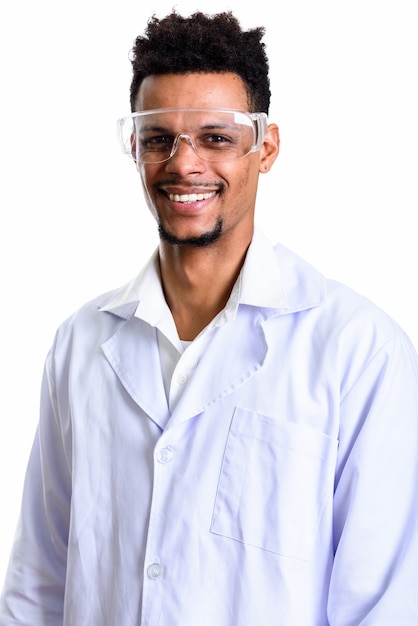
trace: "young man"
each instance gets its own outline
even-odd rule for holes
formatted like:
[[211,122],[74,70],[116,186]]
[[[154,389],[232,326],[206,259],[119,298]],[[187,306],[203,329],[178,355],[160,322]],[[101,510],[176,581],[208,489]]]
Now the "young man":
[[232,14],[180,16],[174,13],[161,20],[153,18],[133,49],[132,114],[119,121],[122,146],[133,158],[140,174],[147,203],[159,227],[160,247],[136,280],[87,304],[60,327],[46,364],[39,427],[28,468],[20,522],[5,584],[0,611],[0,625],[64,626],[327,626],[411,626],[418,623],[418,359],[407,337],[389,317],[347,287],[326,279],[311,266],[280,245],[273,247],[253,225],[258,175],[270,170],[279,152],[278,126],[267,123],[270,93],[262,28],[244,32]]

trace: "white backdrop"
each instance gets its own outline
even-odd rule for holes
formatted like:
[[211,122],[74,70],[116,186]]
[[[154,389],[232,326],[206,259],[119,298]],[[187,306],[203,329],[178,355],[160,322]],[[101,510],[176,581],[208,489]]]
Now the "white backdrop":
[[[3,1],[0,10],[1,99],[0,106],[1,307],[0,476],[0,584],[3,577],[17,519],[25,467],[37,420],[39,388],[44,359],[58,324],[85,301],[132,278],[157,244],[155,226],[145,207],[134,166],[118,149],[115,128],[116,118],[129,112],[130,64],[127,57],[135,36],[142,32],[152,11],[164,16],[174,5],[172,0],[159,0],[153,5],[142,0],[36,0]],[[282,152],[271,173],[262,177],[256,220],[266,232],[318,266],[325,273],[352,286],[392,314],[418,346],[417,250],[416,219],[418,204],[417,177],[418,168],[417,77],[418,42],[415,0],[281,0],[259,0],[244,7],[243,0],[194,0],[175,4],[179,12],[233,10],[246,27],[266,25],[273,97],[270,118],[281,126]]]

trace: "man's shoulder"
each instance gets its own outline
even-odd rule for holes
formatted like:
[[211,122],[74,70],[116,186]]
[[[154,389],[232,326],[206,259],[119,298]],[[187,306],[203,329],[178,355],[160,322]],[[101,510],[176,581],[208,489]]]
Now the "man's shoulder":
[[56,330],[55,346],[78,341],[87,346],[93,342],[103,342],[117,331],[118,327],[135,313],[137,302],[131,299],[122,303],[118,306],[113,307],[111,311],[106,308],[113,302],[123,301],[123,296],[129,287],[129,283],[102,293],[85,302],[77,308],[65,319],[61,323]]
[[[348,285],[327,276],[306,260],[281,244],[277,244],[274,249],[282,272],[290,311],[295,311],[312,308],[312,315],[316,317],[320,325],[324,327],[328,333],[345,331],[353,334],[355,327],[360,334],[377,332],[389,337],[402,331],[393,319],[373,301]],[[318,299],[309,306],[310,299],[315,292]]]
[[157,256],[155,251],[139,272],[131,280],[116,288],[107,291],[100,294],[81,305],[78,309],[61,324],[60,329],[66,329],[91,324],[109,326],[116,325],[133,317],[142,295],[155,286],[155,282],[159,280],[156,265]]

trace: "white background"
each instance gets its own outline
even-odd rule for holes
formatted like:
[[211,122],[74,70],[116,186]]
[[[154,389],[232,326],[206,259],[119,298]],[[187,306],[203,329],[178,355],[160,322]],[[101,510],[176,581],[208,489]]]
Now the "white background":
[[[153,11],[163,17],[175,4],[170,0],[151,3],[140,0],[3,0],[0,11],[0,137],[1,277],[0,498],[0,585],[3,577],[17,519],[25,467],[37,420],[39,388],[44,359],[58,324],[85,301],[132,278],[158,243],[154,224],[145,207],[135,166],[118,149],[115,128],[116,118],[129,112],[130,48]],[[416,218],[418,205],[417,174],[418,158],[417,35],[416,0],[296,0],[243,2],[239,0],[178,2],[178,12],[233,10],[246,28],[265,24],[273,95],[270,117],[281,128],[282,150],[272,172],[261,178],[256,220],[274,241],[279,240],[316,265],[326,274],[352,286],[392,314],[418,346],[417,247]]]

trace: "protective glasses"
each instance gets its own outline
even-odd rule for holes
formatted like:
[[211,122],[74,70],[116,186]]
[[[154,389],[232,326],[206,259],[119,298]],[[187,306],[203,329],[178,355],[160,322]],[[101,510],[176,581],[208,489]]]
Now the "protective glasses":
[[211,162],[228,162],[243,158],[252,152],[259,150],[265,137],[267,128],[267,115],[263,113],[253,113],[222,109],[179,108],[181,109],[156,109],[133,113],[118,120],[118,135],[123,152],[133,158],[139,164],[161,163],[170,159],[177,151],[182,141],[190,146],[198,157]]

